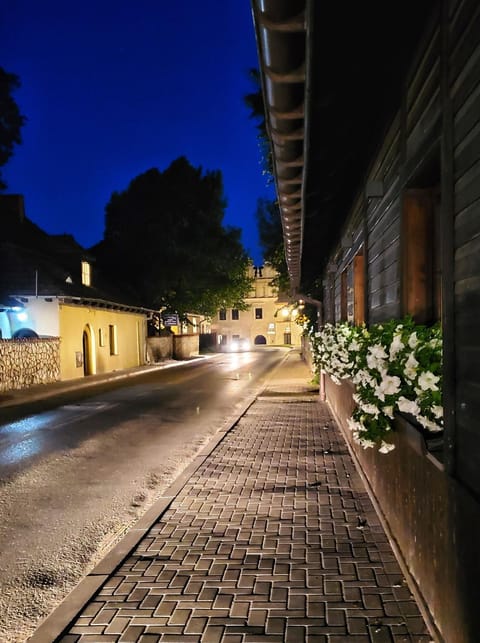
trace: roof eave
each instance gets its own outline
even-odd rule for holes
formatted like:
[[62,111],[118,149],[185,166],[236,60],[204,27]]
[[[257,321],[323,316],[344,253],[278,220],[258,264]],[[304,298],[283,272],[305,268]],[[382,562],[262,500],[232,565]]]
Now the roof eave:
[[265,108],[266,127],[272,151],[274,176],[282,224],[285,252],[292,293],[300,289],[302,250],[303,246],[306,162],[308,147],[308,104],[306,98],[308,94],[309,49],[307,27],[310,22],[306,13],[311,11],[309,0],[252,0],[252,7]]

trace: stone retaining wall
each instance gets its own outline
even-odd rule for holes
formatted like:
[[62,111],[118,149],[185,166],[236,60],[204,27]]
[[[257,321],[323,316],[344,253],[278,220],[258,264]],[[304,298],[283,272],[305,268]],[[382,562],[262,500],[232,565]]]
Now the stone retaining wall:
[[190,358],[199,355],[199,334],[191,334],[187,335],[173,335],[173,354],[175,359],[181,360]]
[[173,341],[172,336],[163,336],[159,337],[147,337],[147,355],[150,362],[156,363],[166,359],[171,359],[173,355]]
[[44,384],[60,380],[60,338],[46,338],[32,339],[8,339],[0,340],[0,391],[26,388],[36,384]]

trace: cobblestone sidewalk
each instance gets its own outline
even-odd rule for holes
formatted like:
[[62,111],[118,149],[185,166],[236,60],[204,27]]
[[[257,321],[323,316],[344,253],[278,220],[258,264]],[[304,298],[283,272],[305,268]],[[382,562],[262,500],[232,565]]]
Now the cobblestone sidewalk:
[[321,642],[384,643],[394,641],[427,642],[431,639],[345,444],[328,411],[318,398],[291,388],[287,396],[277,383],[268,388],[197,470],[163,516],[106,583],[59,640],[63,642],[169,642],[234,643],[267,641],[280,643]]

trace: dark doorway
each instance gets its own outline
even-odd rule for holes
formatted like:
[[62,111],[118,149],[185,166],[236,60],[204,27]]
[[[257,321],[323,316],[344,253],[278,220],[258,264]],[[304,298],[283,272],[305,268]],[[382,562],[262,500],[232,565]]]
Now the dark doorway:
[[85,376],[91,374],[90,367],[90,356],[89,337],[87,331],[84,331],[82,339],[83,355],[83,371]]

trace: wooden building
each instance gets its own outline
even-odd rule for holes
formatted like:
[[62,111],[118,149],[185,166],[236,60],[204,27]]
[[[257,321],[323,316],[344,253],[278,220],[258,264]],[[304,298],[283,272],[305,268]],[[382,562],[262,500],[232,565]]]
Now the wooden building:
[[442,449],[433,453],[415,428],[397,420],[394,451],[386,455],[360,449],[345,426],[352,407],[352,385],[325,382],[327,398],[369,486],[438,639],[451,643],[471,643],[479,639],[480,511],[480,4],[477,0],[448,0],[394,3],[376,2],[334,6],[312,0],[252,0],[266,113],[289,270],[293,293],[308,293],[314,282],[320,283],[324,320],[375,323],[412,314],[417,321],[428,324],[441,319],[444,342],[444,432]]

